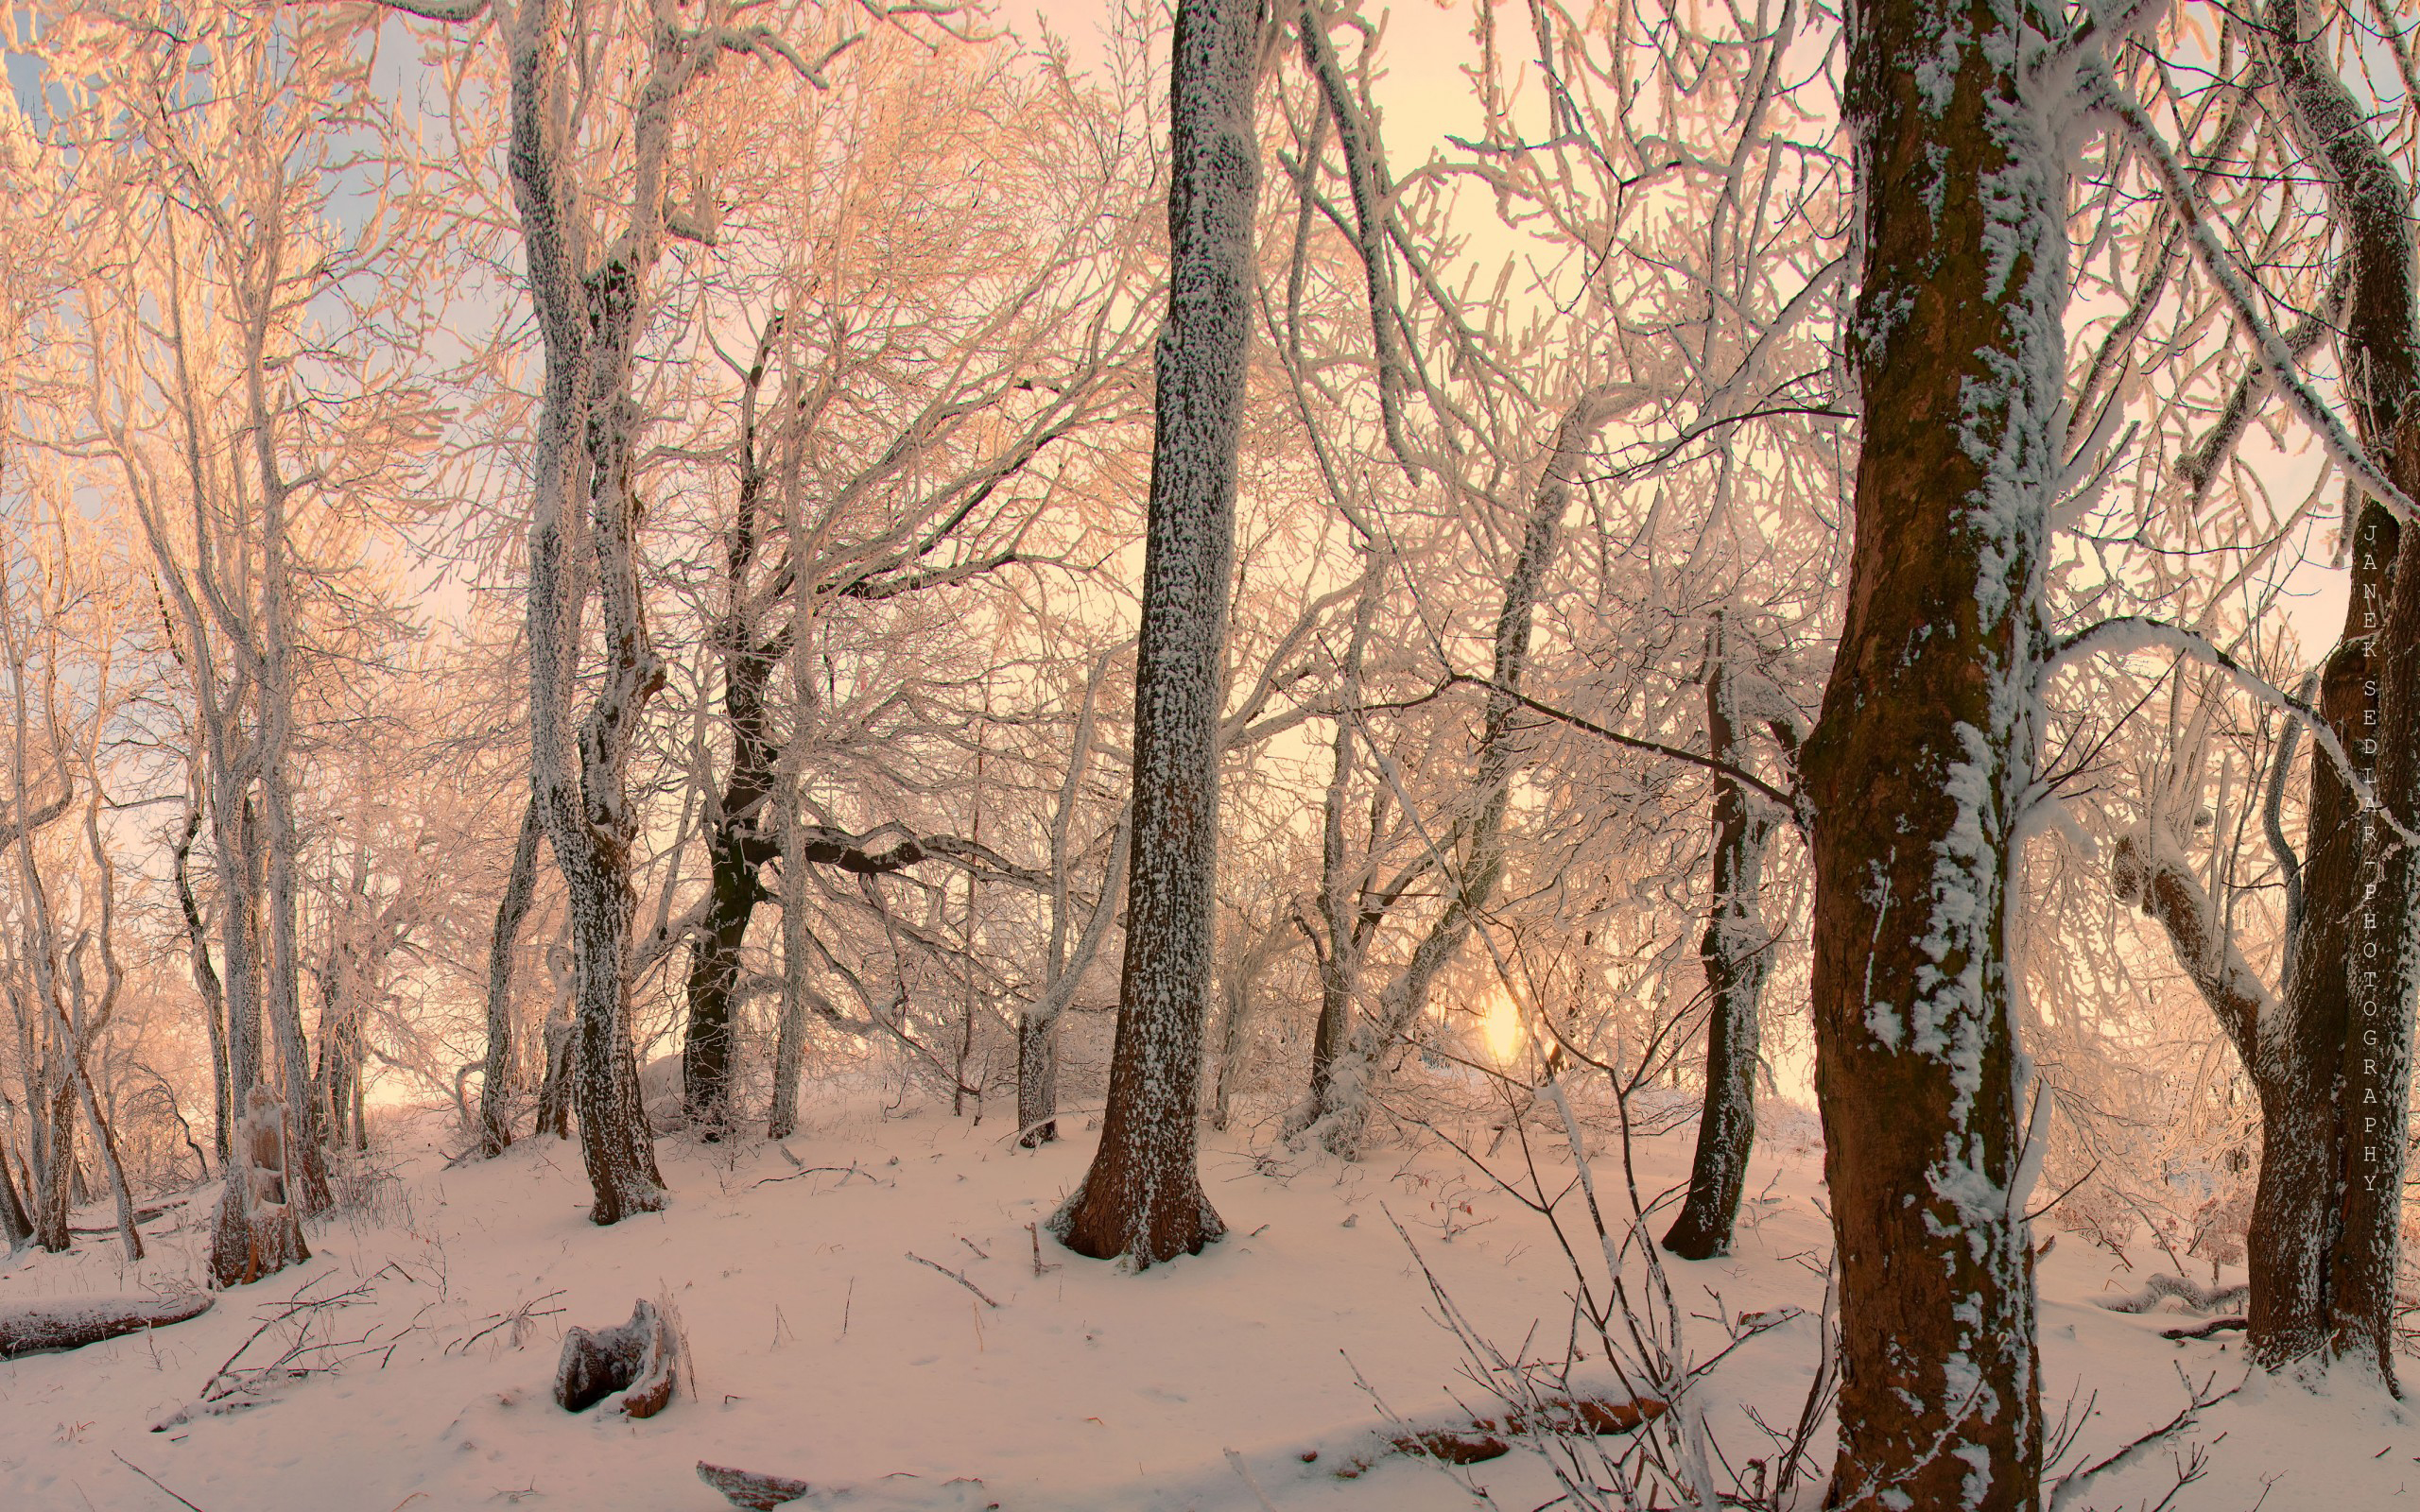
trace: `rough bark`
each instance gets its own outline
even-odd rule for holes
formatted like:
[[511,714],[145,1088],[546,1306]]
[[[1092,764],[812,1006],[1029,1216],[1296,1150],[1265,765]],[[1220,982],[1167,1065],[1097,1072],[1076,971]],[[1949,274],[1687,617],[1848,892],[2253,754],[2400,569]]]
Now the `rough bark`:
[[661,1413],[677,1390],[682,1340],[672,1324],[653,1303],[639,1298],[628,1323],[596,1332],[575,1326],[566,1332],[553,1387],[554,1398],[564,1410],[577,1413],[619,1394],[610,1409],[631,1418],[646,1418]]
[[[1717,772],[1711,784],[1714,838],[1710,918],[1698,948],[1708,988],[1704,1102],[1697,1133],[1689,1188],[1682,1209],[1663,1241],[1667,1250],[1700,1261],[1729,1253],[1754,1135],[1754,1078],[1759,1061],[1759,1007],[1773,942],[1759,907],[1763,865],[1772,823],[1733,778]],[[1710,756],[1737,767],[1745,760],[1732,694],[1736,676],[1725,667],[1720,629],[1705,685]]]
[[246,1115],[238,1124],[220,1200],[214,1216],[211,1267],[215,1284],[221,1288],[247,1284],[310,1258],[289,1189],[291,1140],[283,1106],[265,1084],[256,1083],[247,1090]]
[[1199,1180],[1197,1118],[1211,956],[1218,813],[1218,731],[1236,481],[1254,286],[1252,234],[1260,168],[1253,118],[1259,11],[1250,0],[1179,0],[1170,83],[1169,301],[1157,343],[1154,441],[1136,679],[1129,919],[1118,1019],[1100,1146],[1081,1184],[1050,1225],[1076,1252],[1142,1267],[1199,1250],[1225,1231]]
[[0,1140],[0,1236],[6,1239],[9,1251],[12,1254],[34,1237],[33,1224],[20,1195],[12,1171],[12,1165],[6,1140]]
[[197,1292],[166,1297],[71,1297],[49,1301],[13,1304],[0,1309],[0,1361],[34,1353],[78,1349],[93,1343],[188,1320],[209,1310],[215,1299],[207,1293]]
[[[2359,812],[2340,774],[2314,759],[2304,917],[2284,1026],[2291,1063],[2274,1095],[2275,1142],[2266,1139],[2254,1226],[2267,1256],[2255,1261],[2254,1358],[2275,1366],[2314,1353],[2360,1360],[2393,1383],[2394,1326],[2411,1058],[2413,992],[2420,984],[2420,873],[2411,851],[2374,812]],[[2338,347],[2360,439],[2370,459],[2409,497],[2420,481],[2420,285],[2408,187],[2325,48],[2319,9],[2293,0],[2275,0],[2269,12],[2268,48],[2299,145],[2325,179],[2350,268]],[[2420,531],[2402,531],[2378,505],[2365,501],[2356,523],[2354,585],[2344,633],[2323,676],[2323,708],[2387,813],[2408,829],[2420,815]]]
[[1845,106],[1858,140],[1864,269],[1849,339],[1864,414],[1845,614],[1818,727],[1804,754],[1816,888],[1811,996],[1841,1305],[1840,1445],[1826,1506],[2031,1510],[2037,1503],[2042,1457],[2031,1248],[2023,1242],[2022,1091],[2030,1072],[2014,1040],[2005,919],[2020,814],[2034,780],[2042,561],[2066,432],[2062,314],[2067,294],[2065,152],[2030,99],[2020,60],[2042,43],[2005,1],[1891,0],[1863,9],[1850,38]]
[[487,1159],[502,1153],[512,1142],[510,1101],[513,1078],[513,1043],[510,990],[514,947],[531,903],[542,823],[535,802],[525,806],[511,863],[492,931],[488,963],[486,1008],[487,1038],[479,1109],[478,1155]]

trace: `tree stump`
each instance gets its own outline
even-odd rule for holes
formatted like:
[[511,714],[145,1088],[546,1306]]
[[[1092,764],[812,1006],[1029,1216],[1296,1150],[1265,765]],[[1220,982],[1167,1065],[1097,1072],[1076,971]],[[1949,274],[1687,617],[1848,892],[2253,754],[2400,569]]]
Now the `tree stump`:
[[248,1092],[246,1113],[235,1127],[222,1196],[214,1219],[211,1263],[213,1281],[221,1288],[247,1284],[311,1258],[300,1229],[299,1217],[287,1201],[286,1110],[265,1085],[255,1084]]
[[611,1408],[635,1419],[652,1417],[667,1406],[678,1384],[679,1336],[652,1302],[640,1298],[625,1325],[595,1332],[574,1326],[566,1334],[554,1383],[554,1398],[565,1411],[580,1412],[619,1393],[622,1399]]

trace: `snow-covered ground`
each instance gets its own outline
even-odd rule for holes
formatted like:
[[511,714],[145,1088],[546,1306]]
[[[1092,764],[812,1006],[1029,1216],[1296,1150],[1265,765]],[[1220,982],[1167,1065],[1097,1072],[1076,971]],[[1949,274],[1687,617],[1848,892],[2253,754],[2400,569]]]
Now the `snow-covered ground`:
[[[1359,1166],[1275,1159],[1246,1136],[1209,1138],[1204,1178],[1232,1235],[1208,1252],[1135,1277],[1069,1254],[1028,1231],[1082,1173],[1089,1136],[1032,1154],[1011,1148],[998,1123],[884,1114],[873,1102],[833,1108],[783,1151],[755,1141],[718,1150],[667,1138],[659,1152],[676,1198],[668,1211],[601,1230],[589,1225],[577,1147],[542,1139],[488,1163],[443,1169],[436,1125],[393,1157],[393,1177],[354,1181],[355,1209],[313,1231],[311,1264],[230,1294],[196,1321],[78,1350],[0,1363],[0,1508],[203,1509],[209,1512],[542,1506],[710,1512],[729,1504],[694,1476],[700,1459],[798,1477],[819,1488],[797,1507],[1085,1509],[1441,1508],[1538,1508],[1558,1493],[1538,1459],[1523,1452],[1459,1472],[1393,1455],[1352,1480],[1330,1472],[1356,1427],[1447,1410],[1450,1393],[1481,1407],[1392,1215],[1472,1322],[1505,1348],[1561,1357],[1568,1342],[1570,1269],[1549,1230],[1448,1149],[1380,1153]],[[2345,1383],[2323,1398],[2281,1386],[2247,1390],[2074,1503],[2111,1511],[2157,1504],[2196,1452],[2207,1470],[2167,1503],[2180,1512],[2342,1512],[2420,1504],[2420,1429],[2382,1397]],[[1805,1311],[1726,1357],[1703,1391],[1716,1445],[1734,1464],[1773,1452],[1740,1406],[1781,1427],[1795,1420],[1816,1366],[1826,1230],[1810,1123],[1770,1108],[1750,1191],[1764,1194],[1730,1261],[1668,1263],[1696,1356],[1722,1346],[1719,1318],[1790,1307]],[[2091,1461],[2172,1416],[2187,1399],[2180,1371],[2224,1390],[2241,1379],[2239,1336],[2170,1343],[2174,1314],[2114,1314],[2093,1300],[2139,1286],[2153,1251],[2134,1251],[2135,1275],[2070,1235],[2043,1263],[2041,1332],[2046,1416],[2092,1403],[2071,1464]],[[646,1421],[558,1410],[547,1393],[563,1328],[621,1323],[640,1297],[668,1301],[688,1332],[694,1373],[668,1411]],[[200,1202],[156,1220],[153,1259],[130,1271],[105,1236],[0,1270],[0,1304],[182,1284],[203,1274]],[[358,1290],[349,1305],[310,1314],[326,1348],[295,1362],[327,1367],[193,1410],[216,1370],[289,1300]],[[1686,1129],[1638,1145],[1640,1186],[1658,1190],[1685,1173]],[[294,1340],[292,1323],[270,1325],[236,1365],[268,1364]],[[1561,1142],[1539,1139],[1542,1159],[1567,1162]]]

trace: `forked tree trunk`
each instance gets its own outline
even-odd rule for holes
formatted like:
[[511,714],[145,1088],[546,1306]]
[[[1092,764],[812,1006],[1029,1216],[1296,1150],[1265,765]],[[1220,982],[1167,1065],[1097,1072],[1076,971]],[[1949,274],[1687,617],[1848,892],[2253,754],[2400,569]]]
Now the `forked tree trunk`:
[[2022,808],[2032,798],[2042,560],[2065,436],[2066,162],[2020,72],[2041,42],[2012,5],[1888,0],[1862,9],[1851,33],[1844,105],[1858,144],[1864,277],[1848,341],[1861,387],[1863,423],[1845,615],[1818,727],[1804,754],[1816,885],[1811,996],[1841,1305],[1840,1447],[1825,1505],[2011,1512],[2036,1507],[2041,1464],[2031,1252],[2023,1240],[2022,1095],[2029,1070],[2015,1042],[2005,919]]
[[1259,9],[1251,0],[1179,0],[1170,82],[1169,301],[1156,352],[1155,431],[1136,679],[1130,908],[1119,1012],[1100,1146],[1080,1186],[1051,1222],[1052,1230],[1076,1252],[1142,1267],[1200,1250],[1225,1231],[1199,1180],[1197,1119],[1211,959],[1218,817],[1218,732],[1239,443],[1253,313],[1253,224],[1260,168],[1253,119]]
[[[1772,823],[1769,815],[1754,811],[1739,782],[1719,772],[1712,782],[1714,841],[1710,917],[1698,951],[1708,987],[1705,1091],[1687,1195],[1663,1244],[1671,1252],[1697,1261],[1729,1253],[1754,1135],[1754,1079],[1759,1061],[1759,1008],[1773,941],[1760,908],[1763,867]],[[1705,685],[1710,756],[1736,767],[1744,762],[1730,673],[1719,628]]]

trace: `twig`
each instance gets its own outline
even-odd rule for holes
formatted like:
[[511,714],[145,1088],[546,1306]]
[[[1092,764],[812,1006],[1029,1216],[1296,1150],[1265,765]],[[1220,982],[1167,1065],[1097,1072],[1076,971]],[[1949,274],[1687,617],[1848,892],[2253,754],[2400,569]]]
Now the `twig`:
[[1032,1261],[1035,1276],[1039,1278],[1061,1267],[1057,1263],[1045,1264],[1039,1244],[1038,1222],[1029,1222],[1028,1227],[1032,1245]]
[[198,1505],[164,1484],[155,1477],[113,1450],[112,1456],[180,1503],[195,1512],[204,1512]]
[[802,1168],[788,1175],[765,1177],[752,1183],[748,1190],[753,1190],[764,1185],[788,1181],[819,1174],[838,1174],[842,1177],[839,1185],[843,1185],[852,1174],[878,1183],[879,1178],[854,1163],[844,1167],[818,1166]]
[[1255,1500],[1266,1512],[1277,1512],[1276,1508],[1251,1475],[1240,1453],[1233,1448],[1226,1448],[1221,1452],[1235,1472],[1252,1493]]
[[911,1252],[907,1252],[906,1257],[947,1276],[973,1294],[987,1305],[996,1309],[1000,1304],[986,1294],[961,1273]]

